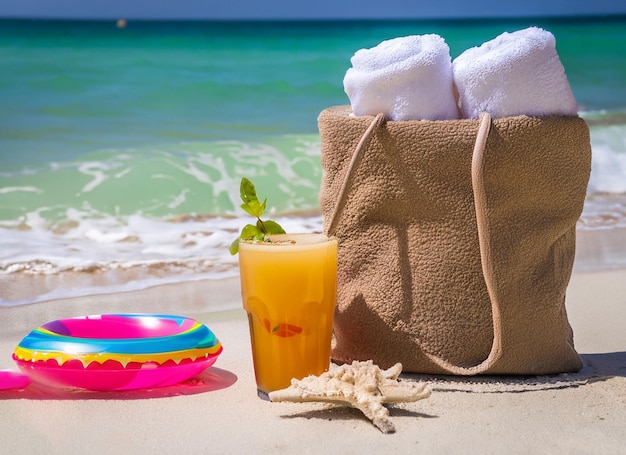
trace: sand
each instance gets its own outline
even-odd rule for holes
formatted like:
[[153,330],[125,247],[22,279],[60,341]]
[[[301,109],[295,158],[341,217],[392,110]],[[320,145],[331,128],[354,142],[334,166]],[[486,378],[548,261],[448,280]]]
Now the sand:
[[[324,404],[269,403],[256,396],[246,317],[242,310],[209,311],[209,307],[236,308],[240,299],[238,279],[212,280],[160,286],[140,291],[60,300],[0,309],[3,328],[0,337],[0,369],[16,369],[10,357],[14,347],[30,330],[49,320],[79,315],[112,312],[164,312],[190,316],[208,325],[223,343],[224,351],[214,366],[194,380],[180,385],[158,389],[110,393],[56,390],[32,384],[24,390],[0,391],[0,438],[3,454],[40,453],[262,453],[436,453],[525,453],[626,454],[626,268],[607,269],[605,254],[592,248],[606,233],[599,232],[581,236],[576,269],[567,292],[567,312],[575,334],[576,347],[586,366],[577,374],[521,378],[465,378],[406,376],[402,380],[426,380],[434,390],[431,398],[415,403],[390,406],[390,413],[397,430],[395,434],[382,434],[356,410]],[[611,240],[624,250],[626,236],[612,235]]]

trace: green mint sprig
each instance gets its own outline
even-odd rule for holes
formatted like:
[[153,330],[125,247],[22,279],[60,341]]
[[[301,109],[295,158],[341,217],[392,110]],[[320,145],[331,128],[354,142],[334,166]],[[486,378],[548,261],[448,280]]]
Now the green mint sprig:
[[259,201],[254,184],[248,179],[244,177],[241,181],[240,188],[240,196],[243,202],[241,208],[249,214],[257,218],[256,224],[247,224],[242,230],[239,237],[231,244],[229,250],[232,256],[237,254],[239,249],[239,240],[268,241],[271,234],[285,234],[284,229],[276,222],[269,220],[263,221],[261,218],[265,210],[267,199]]

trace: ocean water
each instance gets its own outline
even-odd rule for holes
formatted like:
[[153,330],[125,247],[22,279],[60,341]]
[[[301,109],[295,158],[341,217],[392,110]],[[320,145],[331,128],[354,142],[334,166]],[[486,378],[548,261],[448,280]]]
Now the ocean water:
[[[401,35],[439,33],[450,46],[452,57],[501,33],[536,25],[551,31],[557,38],[557,48],[584,118],[590,123],[593,151],[593,169],[580,229],[614,229],[626,226],[626,17],[598,19],[487,21],[293,22],[131,22],[121,30],[112,22],[0,21],[0,287],[0,305],[14,305],[67,296],[139,288],[161,282],[237,276],[237,261],[226,250],[246,220],[239,207],[238,188],[242,175],[253,179],[261,196],[267,196],[272,215],[291,232],[322,230],[317,197],[321,175],[317,114],[328,106],[349,103],[341,82],[355,51]],[[40,277],[50,285],[28,293],[12,292],[3,283],[23,277]],[[59,279],[65,274],[77,279]]]

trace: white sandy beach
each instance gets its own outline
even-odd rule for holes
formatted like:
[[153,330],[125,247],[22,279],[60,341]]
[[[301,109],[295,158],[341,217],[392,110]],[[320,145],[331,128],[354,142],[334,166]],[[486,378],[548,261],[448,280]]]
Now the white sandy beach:
[[[45,302],[36,304],[1,308],[0,369],[16,370],[10,354],[24,335],[46,321],[65,317],[114,312],[160,312],[190,316],[209,326],[225,347],[217,363],[198,378],[177,386],[158,389],[110,393],[48,389],[34,384],[23,390],[0,391],[0,436],[3,454],[65,453],[342,453],[520,453],[624,454],[626,447],[626,269],[603,270],[603,251],[593,246],[603,242],[603,230],[579,236],[577,265],[568,290],[567,307],[577,349],[586,365],[580,373],[545,377],[505,378],[457,378],[405,376],[402,380],[427,380],[434,392],[427,400],[389,407],[397,432],[384,435],[357,411],[325,404],[292,404],[263,402],[256,396],[247,324],[243,310],[211,311],[207,309],[223,302],[225,308],[236,306],[240,298],[238,278],[160,286],[140,291]],[[626,245],[624,232],[611,238],[618,251]]]

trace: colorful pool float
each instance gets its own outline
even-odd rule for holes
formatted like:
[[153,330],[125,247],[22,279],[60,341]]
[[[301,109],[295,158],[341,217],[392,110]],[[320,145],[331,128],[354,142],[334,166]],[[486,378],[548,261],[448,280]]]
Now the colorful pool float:
[[105,314],[51,321],[32,331],[15,348],[13,358],[20,369],[35,381],[52,386],[78,388],[93,390],[124,390],[159,387],[176,384],[196,376],[214,363],[222,350],[222,345],[208,327],[190,318],[170,315],[130,314]]

